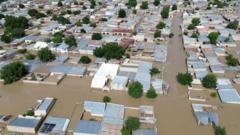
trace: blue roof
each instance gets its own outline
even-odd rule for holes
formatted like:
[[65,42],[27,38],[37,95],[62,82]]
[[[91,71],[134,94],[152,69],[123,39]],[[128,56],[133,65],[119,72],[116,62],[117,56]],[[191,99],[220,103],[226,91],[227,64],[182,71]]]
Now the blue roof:
[[156,131],[155,133],[154,129],[138,129],[134,131],[133,130],[133,135],[156,135]]
[[40,120],[39,119],[31,118],[26,118],[22,117],[24,118],[18,117],[16,118],[9,123],[8,125],[12,126],[23,127],[34,128],[38,126]]
[[149,90],[151,81],[150,69],[152,68],[152,64],[148,62],[141,62],[139,65],[138,70],[136,75],[135,80],[136,81],[140,82],[143,86],[144,91],[145,91]]
[[97,121],[90,121],[84,120],[80,120],[74,129],[74,133],[80,133],[95,134],[99,134],[101,127],[101,122]]

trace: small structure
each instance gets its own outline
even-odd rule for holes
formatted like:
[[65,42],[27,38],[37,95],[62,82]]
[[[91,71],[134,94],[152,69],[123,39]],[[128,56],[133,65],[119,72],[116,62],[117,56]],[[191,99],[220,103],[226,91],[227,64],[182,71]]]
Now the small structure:
[[126,88],[128,81],[128,77],[124,76],[115,76],[113,80],[112,79],[111,87],[112,89],[117,90],[126,90]]
[[101,130],[101,122],[97,121],[96,121],[80,120],[74,129],[73,135],[99,135]]
[[54,134],[61,135],[65,135],[66,133],[66,131],[70,121],[68,118],[56,117],[48,116],[44,122],[43,123],[40,129],[39,130],[38,135],[50,135]]
[[40,127],[40,123],[42,118],[41,117],[25,116],[20,115],[11,121],[10,122],[7,126],[7,130],[11,132],[23,133],[34,134],[35,134],[39,127]]
[[104,62],[94,76],[91,83],[91,88],[103,89],[104,88],[106,84],[109,79],[112,80],[117,74],[119,66],[118,64],[106,64]]
[[156,135],[156,131],[153,130],[155,129],[136,129],[138,130],[134,130],[132,133],[132,135]]
[[42,100],[39,100],[39,105],[35,108],[34,112],[35,116],[46,116],[50,111],[54,104],[56,100],[55,98],[51,97],[47,97]]

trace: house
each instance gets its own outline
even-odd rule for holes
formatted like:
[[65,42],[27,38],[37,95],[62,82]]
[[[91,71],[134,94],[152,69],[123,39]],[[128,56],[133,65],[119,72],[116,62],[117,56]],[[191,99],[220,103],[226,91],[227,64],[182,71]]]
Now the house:
[[132,133],[132,135],[157,135],[155,130],[153,129],[136,129],[138,130],[134,130]]
[[20,115],[18,116],[14,119],[8,123],[7,128],[8,131],[13,132],[22,133],[31,134],[35,134],[40,126],[40,123],[42,119],[41,117],[25,116]]
[[111,89],[118,90],[127,90],[127,86],[126,88],[128,81],[128,77],[124,76],[117,76],[119,75],[115,76],[113,80],[112,81],[111,85]]
[[84,120],[80,120],[74,129],[73,134],[74,135],[99,135],[101,130],[101,122],[99,121],[92,121]]
[[109,79],[111,80],[115,79],[114,78],[117,74],[119,66],[118,64],[108,64],[103,63],[98,70],[94,76],[91,83],[91,88],[102,89],[104,88],[106,84]]
[[53,135],[51,134],[65,135],[70,121],[68,118],[58,117],[48,116],[43,123],[40,129],[39,130],[38,135]]
[[48,47],[48,44],[45,42],[39,41],[35,43],[33,47],[34,50],[40,50],[40,49]]
[[85,101],[84,104],[84,111],[85,111],[91,114],[91,116],[102,117],[104,116],[105,112],[105,103],[99,102],[89,101]]
[[152,67],[152,63],[142,61],[142,62],[139,63],[139,66],[137,71],[136,76],[134,80],[139,82],[143,85],[143,89],[145,93],[146,92],[149,90],[151,82],[151,78],[150,71]]
[[51,97],[47,97],[42,100],[40,100],[38,105],[35,109],[34,112],[35,116],[46,116],[50,111],[56,101],[57,100]]

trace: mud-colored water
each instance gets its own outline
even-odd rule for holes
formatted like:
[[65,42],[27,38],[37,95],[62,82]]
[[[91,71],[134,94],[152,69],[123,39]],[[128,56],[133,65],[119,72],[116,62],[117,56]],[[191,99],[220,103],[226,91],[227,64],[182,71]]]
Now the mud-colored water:
[[[170,93],[166,96],[160,96],[156,99],[148,99],[144,97],[140,99],[134,99],[128,96],[126,92],[116,91],[106,92],[91,90],[90,87],[91,78],[84,78],[66,77],[58,86],[54,86],[30,84],[23,84],[22,82],[18,82],[11,85],[3,86],[5,85],[0,85],[0,114],[9,114],[16,115],[24,113],[29,107],[33,107],[36,105],[36,101],[45,97],[50,96],[57,98],[57,101],[49,115],[54,116],[61,116],[71,118],[70,125],[68,131],[72,130],[80,118],[83,107],[83,101],[86,100],[101,101],[102,97],[106,95],[110,96],[112,98],[112,102],[135,107],[142,105],[153,105],[155,110],[155,115],[157,118],[158,135],[214,135],[213,130],[211,126],[198,126],[192,112],[191,103],[187,98],[187,88],[182,86],[177,83],[175,77],[178,72],[183,72],[186,70],[185,59],[185,53],[182,46],[182,40],[180,36],[178,36],[180,33],[179,25],[181,22],[180,15],[178,15],[173,18],[173,24],[172,31],[176,35],[169,41],[168,52],[168,61],[166,64],[164,72],[164,78],[170,85]],[[220,101],[216,101],[223,107],[219,111],[221,125],[225,126],[229,135],[239,135],[240,131],[240,120],[239,116],[240,112],[240,105],[235,105],[221,104]],[[72,134],[69,131],[68,134]]]

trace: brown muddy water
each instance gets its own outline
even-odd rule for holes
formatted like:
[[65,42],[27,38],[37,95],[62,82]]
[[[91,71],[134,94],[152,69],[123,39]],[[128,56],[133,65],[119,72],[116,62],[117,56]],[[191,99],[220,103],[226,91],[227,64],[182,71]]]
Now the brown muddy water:
[[[102,97],[106,95],[110,96],[112,98],[112,102],[122,104],[126,106],[137,107],[140,105],[154,105],[155,114],[157,121],[158,135],[214,135],[213,129],[210,125],[206,126],[198,126],[191,109],[191,103],[187,97],[187,88],[178,84],[175,79],[177,72],[183,72],[186,70],[185,59],[185,53],[182,46],[182,39],[178,35],[180,32],[179,25],[181,21],[179,13],[173,19],[173,23],[172,32],[176,35],[169,41],[168,52],[168,61],[166,64],[164,72],[164,80],[170,84],[170,93],[166,96],[159,96],[155,99],[148,99],[144,97],[138,99],[134,99],[128,96],[126,92],[118,91],[104,92],[90,89],[91,78],[86,78],[66,77],[58,86],[54,86],[31,84],[24,84],[21,82],[17,82],[13,84],[4,86],[5,85],[0,84],[0,114],[10,114],[15,116],[19,114],[23,114],[28,108],[35,107],[37,100],[50,96],[57,98],[57,101],[49,115],[67,117],[71,119],[67,134],[71,135],[71,131],[79,120],[83,107],[84,100],[101,101]],[[240,135],[240,120],[239,116],[240,112],[240,105],[221,104],[219,100],[217,102],[222,106],[218,111],[220,118],[220,124],[226,127],[228,135]]]

